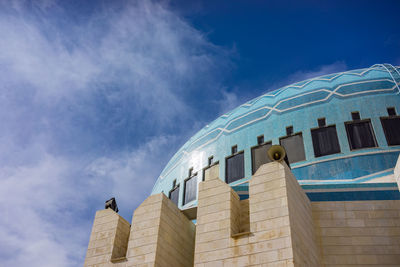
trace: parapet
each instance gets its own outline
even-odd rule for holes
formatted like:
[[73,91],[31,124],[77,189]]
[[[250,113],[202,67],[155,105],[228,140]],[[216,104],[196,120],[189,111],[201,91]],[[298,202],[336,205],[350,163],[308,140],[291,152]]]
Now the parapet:
[[219,179],[215,170],[211,170],[207,179],[199,184],[196,226],[176,205],[163,194],[151,195],[135,210],[132,220],[132,226],[112,210],[97,211],[93,227],[85,262],[85,266],[175,266],[195,266],[199,267],[214,266],[328,266],[363,265],[380,266],[384,265],[399,266],[400,262],[400,200],[346,201],[335,201],[311,202],[285,163],[271,162],[260,167],[249,182],[249,199],[241,200],[236,192],[228,185]]
[[194,241],[195,225],[181,213],[174,203],[163,194],[149,196],[135,211],[132,220],[132,226],[116,213],[109,209],[97,211],[94,223],[84,266],[147,266],[193,266]]

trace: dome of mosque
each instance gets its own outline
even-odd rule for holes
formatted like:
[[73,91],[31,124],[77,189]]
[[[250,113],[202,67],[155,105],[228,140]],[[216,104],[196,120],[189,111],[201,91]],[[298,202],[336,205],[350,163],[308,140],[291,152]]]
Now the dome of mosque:
[[381,180],[392,175],[400,150],[400,68],[387,64],[377,64],[367,68],[326,75],[295,83],[264,94],[239,106],[208,124],[185,143],[170,160],[155,183],[152,194],[163,192],[168,196],[181,208],[197,206],[197,186],[206,176],[209,169],[216,166],[219,178],[230,185],[244,198],[248,195],[247,183],[262,164],[269,162],[266,152],[272,145],[279,144],[285,148],[289,165],[298,182],[304,187],[319,185],[366,184]]

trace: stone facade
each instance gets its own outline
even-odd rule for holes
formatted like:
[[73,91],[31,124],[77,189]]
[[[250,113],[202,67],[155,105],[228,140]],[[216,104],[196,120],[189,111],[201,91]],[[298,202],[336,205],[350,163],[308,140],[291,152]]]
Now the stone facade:
[[207,170],[206,180],[199,184],[197,212],[197,221],[195,226],[164,194],[151,195],[135,211],[131,226],[122,218],[112,210],[97,211],[84,266],[195,266],[199,267],[214,266],[362,266],[400,266],[400,200],[366,201],[337,201],[311,202],[285,163],[271,162],[260,167],[249,183],[249,199],[241,200],[233,189],[217,177],[218,165]]
[[396,165],[394,169],[394,175],[395,181],[396,181],[400,191],[400,156],[397,161]]
[[400,200],[385,200],[383,201],[349,201],[327,202],[316,202],[312,203],[314,222],[317,234],[318,244],[321,250],[322,262],[324,266],[400,266]]
[[[94,223],[84,266],[109,266],[120,267],[143,266],[193,266],[195,225],[181,213],[174,203],[169,200],[164,194],[159,194],[148,197],[135,211],[132,220],[132,226],[116,213],[110,209],[97,211]],[[121,221],[124,223],[124,227],[117,228]],[[117,249],[113,249],[116,245]]]

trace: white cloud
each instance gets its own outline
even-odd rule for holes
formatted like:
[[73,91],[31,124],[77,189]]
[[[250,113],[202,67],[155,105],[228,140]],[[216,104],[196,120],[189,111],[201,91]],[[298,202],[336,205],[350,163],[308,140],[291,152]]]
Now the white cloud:
[[342,61],[337,61],[333,63],[325,65],[318,66],[317,68],[310,70],[300,70],[289,76],[286,82],[290,83],[303,81],[304,80],[321,76],[338,72],[342,72],[347,70],[347,65]]
[[[97,187],[104,182],[103,190],[110,196],[119,195],[117,202],[121,201],[120,209],[130,216],[134,210],[143,200],[143,195],[150,195],[155,179],[159,175],[167,161],[171,155],[164,152],[171,151],[171,146],[179,140],[176,136],[161,136],[151,140],[144,144],[134,151],[118,153],[105,157],[97,158],[86,167],[86,174],[92,179],[88,182],[92,188]],[[110,188],[106,192],[105,188]],[[131,190],[134,188],[138,190]]]
[[234,92],[236,91],[232,91],[230,92],[226,90],[222,90],[222,97],[220,100],[216,101],[220,108],[220,110],[219,114],[222,115],[232,110],[245,102],[244,100],[239,98],[237,93]]
[[[24,1],[14,1],[10,9],[5,2],[0,2],[0,116],[2,126],[0,138],[0,183],[0,200],[4,205],[0,223],[0,262],[6,266],[71,266],[82,265],[94,212],[103,206],[103,201],[110,196],[116,196],[122,214],[128,219],[134,209],[148,194],[167,160],[187,136],[187,129],[199,123],[190,121],[194,112],[187,100],[192,101],[198,91],[214,93],[219,77],[219,68],[224,66],[225,52],[211,44],[197,31],[163,5],[151,2],[134,2],[115,9],[112,4],[106,4],[88,17],[82,16],[77,24],[57,2],[45,1],[35,4]],[[230,102],[234,97],[226,96]]]
[[[48,155],[39,155],[44,157],[39,163],[32,166],[20,166],[13,168],[1,168],[0,197],[2,203],[7,203],[3,207],[0,218],[1,256],[3,266],[70,266],[69,254],[72,248],[64,245],[72,245],[70,239],[65,239],[65,236],[71,234],[75,238],[80,229],[72,222],[76,219],[68,206],[74,206],[74,202],[80,203],[80,195],[74,192],[74,187],[69,179],[70,171],[73,166],[67,161]],[[73,248],[82,249],[76,243]],[[77,255],[83,256],[81,251],[76,251]],[[77,238],[78,243],[85,239]]]
[[348,67],[344,61],[336,61],[336,62],[329,64],[317,66],[316,68],[312,69],[303,70],[299,70],[290,75],[286,78],[279,82],[268,86],[266,92],[275,90],[288,85],[299,82],[309,79],[314,78],[325,75],[334,73],[346,71]]

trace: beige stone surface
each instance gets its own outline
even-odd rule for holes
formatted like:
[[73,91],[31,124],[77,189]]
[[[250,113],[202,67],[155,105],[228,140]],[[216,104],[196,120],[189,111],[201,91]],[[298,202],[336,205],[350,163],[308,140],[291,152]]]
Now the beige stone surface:
[[128,246],[127,259],[127,266],[140,266],[143,264],[148,264],[145,266],[193,266],[194,250],[195,225],[183,215],[176,205],[163,194],[158,194],[148,197],[135,211],[132,220],[132,228]]
[[106,266],[114,259],[124,257],[126,253],[127,246],[130,229],[130,224],[124,219],[111,209],[104,209],[96,212],[95,218],[85,260],[84,266]]
[[[273,162],[262,166],[253,177],[249,184],[249,199],[240,201],[239,197],[230,186],[218,179],[207,180],[199,184],[199,193],[197,227],[195,250],[195,266],[318,266],[318,252],[315,241],[310,202],[285,164]],[[301,248],[294,249],[293,244],[301,246]],[[289,209],[293,214],[289,216]]]
[[96,215],[85,261],[85,266],[110,266],[115,267],[148,266],[180,266],[185,267],[193,266],[194,250],[195,225],[183,215],[176,205],[163,194],[159,194],[148,197],[135,211],[132,220],[132,226],[115,212],[109,209],[98,211]]
[[399,188],[400,191],[400,156],[399,156],[395,167],[394,170],[394,178],[397,183],[397,184]]
[[324,266],[362,266],[366,265],[371,266],[400,266],[400,200],[384,200],[382,201],[349,201],[327,202],[316,202],[312,203],[313,215],[319,245],[321,249],[322,262]]
[[218,178],[218,164],[209,169],[208,178],[199,184],[199,189],[196,227],[164,194],[150,196],[135,210],[131,225],[111,209],[96,212],[84,266],[108,266],[119,267],[142,266],[213,266],[273,266],[400,266],[400,200],[366,201],[315,202],[311,203],[285,163],[272,162],[261,166],[249,182],[249,199],[241,200],[231,187]]
[[219,164],[216,164],[208,168],[204,171],[204,180],[208,181],[210,180],[219,179]]

